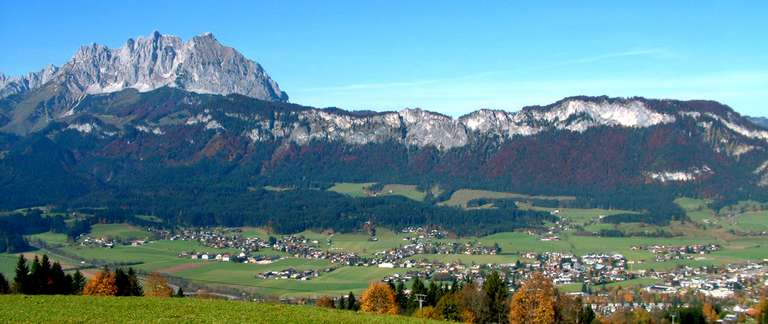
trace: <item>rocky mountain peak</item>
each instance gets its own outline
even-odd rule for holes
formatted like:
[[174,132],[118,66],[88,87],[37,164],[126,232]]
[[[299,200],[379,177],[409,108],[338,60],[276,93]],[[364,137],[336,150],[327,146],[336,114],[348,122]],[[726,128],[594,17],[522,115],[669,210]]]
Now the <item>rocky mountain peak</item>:
[[70,90],[65,96],[75,101],[85,94],[95,94],[115,92],[128,88],[133,88],[143,92],[166,86],[178,88],[194,92],[226,95],[231,94],[239,94],[263,100],[274,101],[287,101],[288,97],[268,75],[260,65],[248,59],[233,48],[224,46],[209,32],[194,37],[186,42],[177,36],[165,35],[157,31],[148,36],[128,39],[122,47],[113,49],[94,43],[80,47],[71,60],[58,70],[45,69],[33,78],[37,81],[31,82],[21,78],[15,79],[3,77],[0,82],[0,98],[33,90],[41,87],[51,80],[56,80],[61,86],[57,88]]

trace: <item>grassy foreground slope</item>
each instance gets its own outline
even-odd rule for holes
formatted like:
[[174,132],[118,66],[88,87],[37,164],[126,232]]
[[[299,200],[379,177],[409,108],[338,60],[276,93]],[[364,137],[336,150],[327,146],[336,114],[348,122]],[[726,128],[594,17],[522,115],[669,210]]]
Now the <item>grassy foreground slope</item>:
[[222,323],[226,322],[269,323],[426,323],[420,319],[396,316],[360,314],[349,311],[340,311],[308,306],[299,306],[188,298],[157,298],[65,296],[34,296],[8,295],[0,297],[0,322],[5,323],[27,322],[32,323],[114,323],[137,322],[211,322]]

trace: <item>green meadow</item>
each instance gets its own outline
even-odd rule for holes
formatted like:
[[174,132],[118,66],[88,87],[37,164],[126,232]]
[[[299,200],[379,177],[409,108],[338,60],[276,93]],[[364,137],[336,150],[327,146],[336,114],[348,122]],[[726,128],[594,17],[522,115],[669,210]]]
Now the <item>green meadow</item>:
[[394,184],[385,184],[380,192],[374,193],[369,192],[368,188],[377,183],[337,183],[327,190],[358,198],[380,196],[400,196],[417,201],[423,201],[426,197],[426,192],[418,190],[416,185]]
[[307,306],[284,305],[276,304],[188,298],[109,297],[73,296],[35,296],[7,295],[0,297],[0,322],[7,323],[92,323],[159,322],[177,323],[198,322],[221,323],[355,323],[426,323],[433,322],[415,318],[387,315],[375,315]]
[[559,200],[572,200],[576,197],[562,196],[534,196],[523,194],[493,191],[468,189],[460,189],[452,193],[452,194],[448,200],[438,203],[441,205],[455,207],[461,207],[466,208],[470,201],[478,199],[536,199]]
[[150,235],[147,231],[132,225],[126,224],[94,224],[89,236],[96,238],[105,238],[121,240],[148,239]]

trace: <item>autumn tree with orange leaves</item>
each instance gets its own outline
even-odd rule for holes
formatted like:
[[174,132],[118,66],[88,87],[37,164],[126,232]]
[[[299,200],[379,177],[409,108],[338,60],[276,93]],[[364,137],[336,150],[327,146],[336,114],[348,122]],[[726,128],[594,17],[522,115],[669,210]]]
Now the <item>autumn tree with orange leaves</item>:
[[513,324],[547,324],[554,323],[556,319],[556,300],[557,292],[552,282],[542,274],[537,272],[530,277],[514,295],[510,304],[509,322]]
[[702,312],[704,316],[708,323],[716,323],[719,319],[719,317],[716,310],[712,304],[708,302],[704,304],[702,308]]
[[110,272],[107,268],[105,268],[88,281],[86,285],[84,286],[82,294],[84,295],[99,296],[115,296],[117,292],[117,287],[114,273]]
[[145,296],[160,297],[171,297],[173,290],[168,286],[167,281],[162,275],[156,272],[154,272],[149,274],[146,283],[144,287],[145,291]]
[[323,296],[317,300],[316,305],[316,306],[320,307],[329,308],[335,308],[335,304],[332,298],[328,296]]
[[394,291],[386,284],[380,282],[376,282],[369,285],[362,295],[360,307],[362,311],[381,314],[398,314],[398,307]]

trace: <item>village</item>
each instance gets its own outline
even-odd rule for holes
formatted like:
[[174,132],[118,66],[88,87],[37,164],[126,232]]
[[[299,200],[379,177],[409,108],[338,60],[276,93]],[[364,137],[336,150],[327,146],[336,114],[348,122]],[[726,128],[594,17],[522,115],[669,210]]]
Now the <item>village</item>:
[[[755,298],[752,288],[765,286],[768,267],[765,263],[731,264],[719,267],[701,267],[681,266],[668,271],[632,270],[633,266],[642,264],[646,260],[629,260],[624,255],[616,253],[589,253],[581,255],[559,252],[533,252],[519,253],[517,262],[480,264],[455,261],[439,261],[438,255],[497,255],[503,252],[498,244],[486,245],[471,241],[460,243],[445,239],[449,233],[433,228],[408,227],[401,230],[403,244],[399,247],[382,250],[365,255],[333,248],[332,235],[324,241],[309,239],[301,235],[269,236],[265,238],[244,236],[240,229],[180,229],[172,231],[148,228],[161,239],[199,242],[203,246],[219,252],[199,251],[183,251],[177,256],[193,260],[211,262],[233,262],[260,265],[270,264],[286,257],[328,261],[333,265],[322,269],[300,270],[291,267],[277,271],[273,270],[255,274],[254,278],[272,280],[313,280],[344,266],[404,269],[381,278],[383,282],[407,283],[415,279],[444,282],[471,281],[481,284],[488,273],[495,270],[507,279],[510,291],[514,291],[519,283],[527,279],[535,272],[543,273],[559,286],[581,286],[580,291],[572,293],[588,297],[599,297],[605,295],[606,287],[640,279],[656,282],[644,286],[643,291],[654,296],[678,296],[695,291],[711,298],[728,299],[740,294]],[[721,247],[715,243],[680,246],[658,245],[632,246],[632,251],[649,251],[657,262],[670,262],[674,260],[696,260],[707,254],[720,251]],[[606,314],[622,308],[631,309],[642,307],[650,311],[670,307],[670,302],[612,303],[606,301],[592,304],[596,312]],[[80,245],[110,248],[119,243],[99,238],[82,237]],[[376,241],[375,229],[369,227],[370,241]],[[122,244],[141,245],[144,241],[122,242]],[[545,239],[554,235],[550,232],[539,236]],[[232,252],[220,252],[223,248]],[[738,305],[733,305],[738,313]]]

